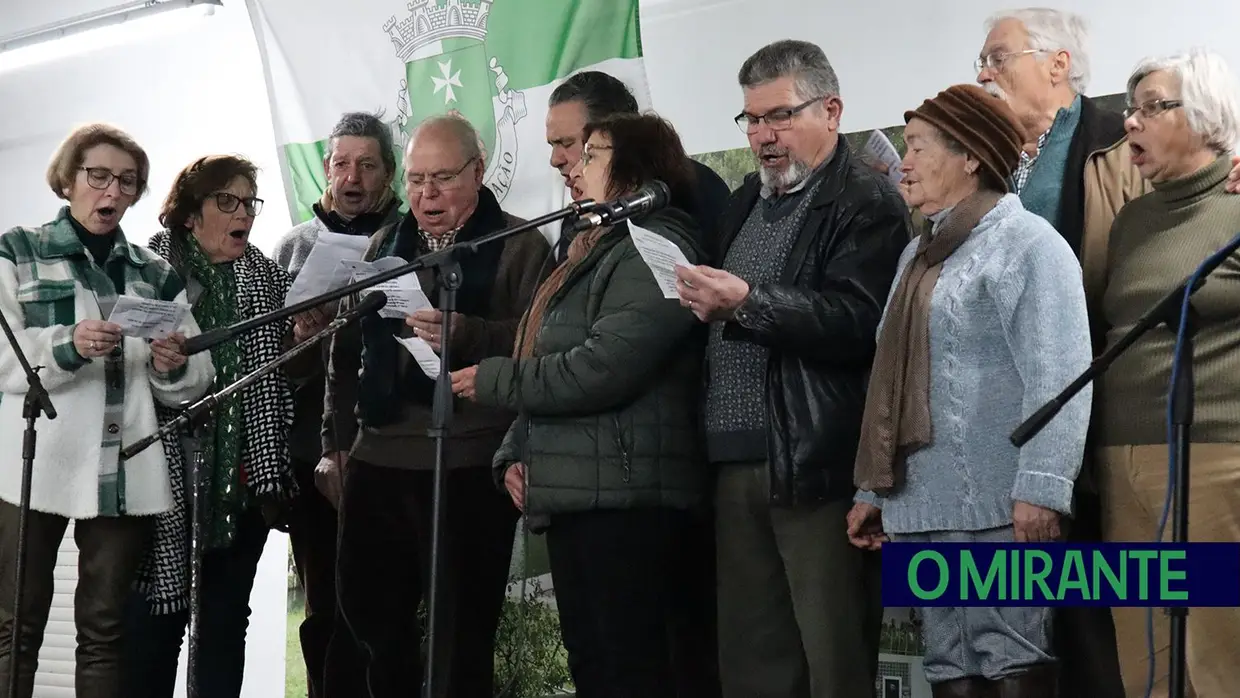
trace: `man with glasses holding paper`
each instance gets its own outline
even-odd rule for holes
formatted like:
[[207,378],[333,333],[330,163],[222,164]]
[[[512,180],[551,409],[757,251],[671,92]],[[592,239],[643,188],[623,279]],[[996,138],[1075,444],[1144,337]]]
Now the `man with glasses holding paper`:
[[[325,693],[334,696],[404,697],[422,683],[418,608],[426,593],[431,543],[435,441],[429,436],[437,363],[425,360],[442,350],[438,271],[430,269],[395,279],[389,303],[421,308],[399,317],[372,314],[335,336],[330,350],[323,431],[323,453],[343,470],[338,549],[339,619],[326,656]],[[447,535],[444,549],[440,683],[450,695],[491,695],[494,637],[503,604],[518,513],[493,482],[489,465],[515,415],[457,400],[446,453]],[[482,183],[486,167],[474,126],[459,116],[445,115],[424,120],[411,133],[403,164],[410,213],[375,233],[362,261],[385,266],[384,257],[405,262],[455,243],[477,239],[518,223]],[[471,366],[488,357],[512,355],[517,324],[537,287],[551,247],[536,229],[485,246],[461,260],[462,281],[452,322],[451,353],[453,368]]]
[[846,534],[846,516],[851,506],[853,470],[876,331],[902,249],[910,238],[908,209],[894,185],[864,164],[839,135],[842,102],[835,73],[820,47],[800,41],[778,41],[759,50],[744,63],[738,76],[744,95],[744,109],[736,118],[760,165],[734,194],[722,225],[719,266],[681,268],[677,287],[682,303],[712,327],[706,353],[708,376],[704,408],[707,454],[718,472],[715,491],[720,663],[724,696],[867,698],[874,695],[882,614],[878,554],[851,547]]

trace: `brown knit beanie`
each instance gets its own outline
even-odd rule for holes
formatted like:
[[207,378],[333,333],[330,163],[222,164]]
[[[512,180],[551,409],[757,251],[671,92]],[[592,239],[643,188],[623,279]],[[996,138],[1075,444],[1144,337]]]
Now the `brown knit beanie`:
[[1027,140],[1026,132],[1011,109],[1003,99],[992,95],[976,85],[960,84],[946,89],[914,110],[905,112],[904,116],[906,124],[914,117],[927,121],[961,144],[998,182],[1005,194],[1008,190],[1008,181],[1018,164],[1023,147]]

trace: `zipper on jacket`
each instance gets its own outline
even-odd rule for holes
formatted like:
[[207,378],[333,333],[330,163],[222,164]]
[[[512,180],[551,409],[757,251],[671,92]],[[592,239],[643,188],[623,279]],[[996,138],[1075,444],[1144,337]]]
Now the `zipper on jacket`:
[[627,484],[631,478],[631,459],[629,451],[624,442],[622,430],[618,414],[613,413],[613,420],[616,431],[616,444],[621,453],[623,462],[623,482]]

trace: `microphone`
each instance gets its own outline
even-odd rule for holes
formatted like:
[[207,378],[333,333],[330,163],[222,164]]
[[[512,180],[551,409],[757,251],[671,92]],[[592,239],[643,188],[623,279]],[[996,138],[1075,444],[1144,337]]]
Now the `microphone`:
[[[196,354],[210,349],[267,322],[266,316],[260,316],[226,327],[216,329],[185,339],[184,350],[187,356]],[[388,300],[386,294],[381,291],[371,291],[349,312],[357,316],[378,310],[385,306]]]
[[669,187],[661,180],[652,180],[635,192],[609,201],[591,204],[572,225],[572,231],[578,232],[623,221],[630,218],[658,210],[668,205],[671,195]]

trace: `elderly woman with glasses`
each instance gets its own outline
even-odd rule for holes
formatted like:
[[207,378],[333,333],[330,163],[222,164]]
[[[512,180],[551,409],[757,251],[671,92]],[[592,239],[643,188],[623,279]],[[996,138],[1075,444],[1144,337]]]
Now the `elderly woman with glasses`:
[[[211,412],[198,445],[205,469],[198,473],[204,485],[201,539],[204,553],[201,598],[202,619],[196,680],[203,696],[238,698],[242,684],[250,593],[268,532],[295,491],[287,441],[292,419],[291,387],[279,370],[219,403]],[[281,308],[291,280],[287,273],[249,242],[250,231],[263,203],[256,195],[256,167],[237,156],[210,156],[199,159],[179,173],[163,205],[159,220],[166,230],[154,236],[150,246],[184,277],[195,319],[206,330],[225,327]],[[175,511],[160,517],[155,536],[139,574],[137,589],[127,619],[126,698],[170,698],[173,694],[181,645],[189,614],[187,582],[191,551],[185,468],[194,455],[175,434],[163,442],[171,467]],[[211,349],[217,391],[280,356],[292,331],[291,322],[274,322]]]
[[158,429],[157,407],[199,397],[210,386],[214,371],[207,355],[186,358],[181,347],[184,337],[199,333],[195,318],[187,316],[176,332],[151,342],[108,320],[120,296],[186,303],[183,281],[162,258],[128,241],[119,224],[129,208],[144,194],[150,165],[146,153],[129,135],[109,125],[91,124],[73,131],[57,150],[46,173],[51,192],[68,202],[52,221],[38,227],[13,229],[0,236],[0,308],[29,363],[36,367],[58,416],[40,420],[32,476],[21,628],[13,628],[13,606],[21,494],[26,377],[12,346],[0,337],[0,690],[8,689],[11,652],[19,646],[17,698],[31,697],[38,656],[53,597],[58,551],[71,519],[80,568],[75,601],[77,695],[89,698],[122,697],[118,671],[123,613],[127,594],[158,515],[173,507],[166,456],[160,449],[150,449],[124,461],[120,449]]
[[[1134,162],[1155,190],[1127,204],[1116,219],[1110,234],[1108,279],[1102,305],[1107,347],[1113,346],[1164,296],[1240,230],[1240,198],[1225,192],[1232,157],[1240,136],[1240,91],[1236,76],[1216,53],[1193,51],[1169,57],[1141,60],[1128,80],[1125,125]],[[1165,325],[1146,332],[1096,382],[1096,430],[1103,499],[1103,529],[1107,540],[1145,542],[1170,539],[1171,529],[1159,530],[1160,517],[1169,505],[1168,401],[1176,334]],[[1189,537],[1193,541],[1240,542],[1240,323],[1240,263],[1233,254],[1193,297],[1195,344],[1193,375],[1195,388],[1190,479]],[[1240,680],[1240,608],[1189,613],[1187,673],[1198,698],[1234,695]],[[1115,607],[1114,616],[1124,683],[1129,696],[1144,696],[1149,674],[1145,610]],[[1169,619],[1155,612],[1156,695],[1166,695]]]
[[583,156],[569,177],[588,199],[603,201],[630,194],[654,178],[669,184],[672,200],[670,207],[626,222],[578,233],[568,248],[566,260],[541,284],[519,328],[511,357],[493,357],[453,373],[453,389],[459,396],[520,414],[493,460],[495,477],[526,516],[532,530],[544,532],[571,674],[580,695],[675,696],[669,635],[687,591],[683,560],[694,511],[705,504],[707,473],[697,415],[704,334],[691,311],[663,293],[639,251],[639,237],[680,248],[691,264],[704,255],[696,245],[696,224],[679,206],[692,199],[693,174],[676,132],[668,122],[654,115],[620,115],[586,125]]

